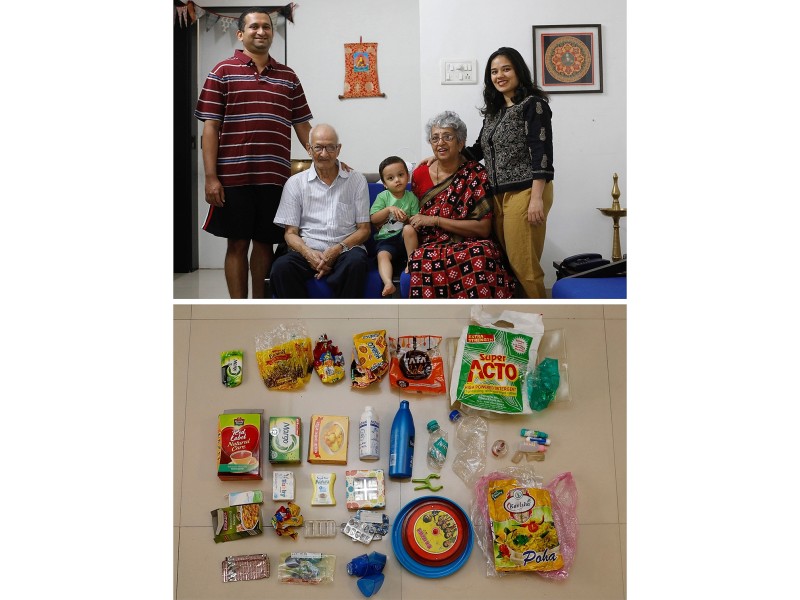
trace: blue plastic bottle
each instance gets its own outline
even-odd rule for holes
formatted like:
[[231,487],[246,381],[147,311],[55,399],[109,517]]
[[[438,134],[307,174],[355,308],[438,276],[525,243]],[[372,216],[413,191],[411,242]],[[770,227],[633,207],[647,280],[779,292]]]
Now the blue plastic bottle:
[[390,441],[389,478],[408,478],[412,477],[415,433],[414,424],[408,401],[402,400],[392,423]]

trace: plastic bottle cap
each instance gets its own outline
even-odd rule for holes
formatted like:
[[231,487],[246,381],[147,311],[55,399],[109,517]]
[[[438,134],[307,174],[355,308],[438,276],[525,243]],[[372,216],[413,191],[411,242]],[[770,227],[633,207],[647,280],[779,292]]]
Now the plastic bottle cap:
[[427,428],[429,432],[432,432],[439,428],[439,424],[438,423],[436,419],[429,421],[427,424]]
[[449,415],[449,419],[454,423],[458,421],[462,416],[460,412],[457,409],[452,411]]
[[365,406],[364,412],[371,412],[373,411],[373,407],[371,406]]

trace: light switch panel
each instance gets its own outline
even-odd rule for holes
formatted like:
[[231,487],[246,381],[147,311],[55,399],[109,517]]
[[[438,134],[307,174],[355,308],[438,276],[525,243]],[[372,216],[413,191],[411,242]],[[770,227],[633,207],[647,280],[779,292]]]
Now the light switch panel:
[[477,60],[463,59],[442,59],[441,64],[441,82],[443,85],[458,84],[477,84],[478,75],[477,64]]

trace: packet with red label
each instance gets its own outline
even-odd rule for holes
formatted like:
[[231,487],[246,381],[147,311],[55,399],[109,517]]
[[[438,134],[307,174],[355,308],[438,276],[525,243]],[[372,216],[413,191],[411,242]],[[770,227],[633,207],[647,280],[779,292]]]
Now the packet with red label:
[[323,334],[318,339],[313,351],[314,363],[315,370],[323,383],[334,383],[339,381],[345,377],[344,359],[342,353],[325,334]]

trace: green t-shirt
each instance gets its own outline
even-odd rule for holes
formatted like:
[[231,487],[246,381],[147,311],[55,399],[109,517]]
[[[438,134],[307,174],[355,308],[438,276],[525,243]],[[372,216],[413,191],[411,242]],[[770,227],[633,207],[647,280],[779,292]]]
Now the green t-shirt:
[[[398,207],[406,213],[409,217],[419,213],[419,203],[417,198],[411,191],[406,190],[402,198],[398,199],[388,190],[384,190],[378,194],[370,210],[370,216],[383,209],[392,206]],[[390,218],[373,237],[377,240],[382,240],[396,235],[402,231],[404,224]]]

